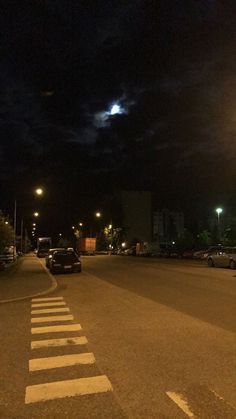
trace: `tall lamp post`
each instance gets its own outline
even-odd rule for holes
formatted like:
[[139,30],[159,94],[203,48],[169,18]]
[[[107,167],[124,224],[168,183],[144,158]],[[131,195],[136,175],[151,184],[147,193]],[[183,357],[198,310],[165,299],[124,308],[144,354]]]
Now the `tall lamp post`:
[[217,217],[218,223],[218,231],[219,239],[221,242],[221,230],[220,219],[220,215],[223,211],[223,209],[219,207],[220,208],[216,208]]
[[[95,214],[96,219],[100,219],[102,215],[100,211],[97,211]],[[90,227],[90,237],[92,237],[92,227]],[[96,232],[96,238],[98,234]]]
[[[14,205],[14,256],[16,256],[16,245],[17,227],[17,201],[15,198]],[[20,226],[21,234],[20,233],[21,240],[20,247],[22,253],[23,247],[23,229],[24,225],[23,216],[21,219],[21,228]],[[34,192],[35,196],[39,197],[43,196],[44,192],[44,190],[42,187],[38,187],[34,189]],[[35,217],[38,217],[40,213],[36,212],[34,214]]]

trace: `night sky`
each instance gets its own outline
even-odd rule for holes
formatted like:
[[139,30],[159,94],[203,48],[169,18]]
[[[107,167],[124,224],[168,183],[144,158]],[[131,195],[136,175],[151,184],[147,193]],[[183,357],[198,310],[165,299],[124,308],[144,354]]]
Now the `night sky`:
[[[154,194],[155,209],[183,210],[187,219],[195,222],[198,218],[213,212],[216,206],[222,206],[227,213],[236,214],[236,171],[235,167],[236,149],[236,0],[172,0],[148,1],[51,0],[13,1],[1,2],[0,29],[0,99],[0,145],[1,209],[12,216],[15,198],[20,216],[29,217],[34,209],[41,210],[41,232],[65,230],[78,221],[91,222],[95,210],[100,209],[108,214],[115,194],[120,189],[151,190]],[[45,187],[45,196],[38,202],[33,196],[34,185]]]

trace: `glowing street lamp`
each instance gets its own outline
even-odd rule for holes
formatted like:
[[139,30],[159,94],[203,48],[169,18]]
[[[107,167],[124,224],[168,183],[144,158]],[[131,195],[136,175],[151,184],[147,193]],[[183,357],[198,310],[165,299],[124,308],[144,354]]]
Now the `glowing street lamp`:
[[40,216],[39,215],[39,213],[38,212],[34,212],[34,214],[32,214],[36,217]]
[[38,188],[37,189],[36,187],[35,192],[37,196],[42,196],[44,192],[42,188],[40,187]]
[[219,223],[220,215],[223,211],[223,209],[221,208],[216,208],[216,212],[218,216],[218,221]]
[[218,220],[218,228],[219,240],[221,240],[221,232],[220,219],[220,215],[223,211],[223,209],[219,207],[220,208],[216,208],[216,210],[215,210],[217,214]]
[[100,212],[96,212],[95,216],[98,218],[102,217],[101,216],[101,213]]

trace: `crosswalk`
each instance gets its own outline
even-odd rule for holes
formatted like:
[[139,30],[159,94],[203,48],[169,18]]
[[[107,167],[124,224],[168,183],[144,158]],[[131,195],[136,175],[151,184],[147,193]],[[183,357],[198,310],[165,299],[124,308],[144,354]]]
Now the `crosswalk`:
[[[88,342],[80,324],[75,322],[72,314],[63,297],[33,298],[31,302],[31,355],[29,361],[29,383],[25,390],[25,405],[32,405],[36,403],[43,403],[59,399],[73,398],[88,395],[96,395],[104,393],[112,393],[113,389],[111,383],[106,375],[100,374],[96,368],[96,362],[94,354],[85,350]],[[175,411],[175,417],[183,417],[197,419],[214,417],[228,419],[236,419],[236,410],[213,390],[203,386],[197,385],[192,387],[176,388],[165,390],[163,395],[167,402],[166,406]]]
[[[93,352],[86,352],[85,346],[88,342],[87,338],[83,334],[76,336],[70,334],[78,331],[82,333],[82,328],[80,324],[73,322],[74,318],[66,304],[63,297],[47,297],[43,298],[33,298],[31,301],[31,333],[32,337],[31,344],[31,349],[32,357],[29,361],[29,381],[37,371],[45,374],[43,381],[36,384],[27,385],[25,393],[25,404],[28,404],[63,398],[108,392],[114,391],[107,375],[97,375],[72,379],[66,379],[58,381],[52,381],[46,382],[47,378],[47,372],[53,369],[55,371],[65,367],[85,366],[95,364],[96,361]],[[76,353],[72,351],[68,354],[58,354],[57,350],[67,348],[81,348],[85,351]],[[45,356],[36,357],[38,351],[45,351]],[[55,351],[53,355],[47,356],[48,349]],[[39,335],[39,339],[35,340],[34,335]],[[61,335],[54,338],[54,334]]]

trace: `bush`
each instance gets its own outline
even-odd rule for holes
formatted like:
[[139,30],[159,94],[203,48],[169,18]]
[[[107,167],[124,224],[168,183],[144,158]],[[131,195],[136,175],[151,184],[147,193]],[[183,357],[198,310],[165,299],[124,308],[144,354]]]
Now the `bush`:
[[0,212],[0,254],[3,253],[5,248],[10,246],[13,245],[14,241],[14,231],[11,225],[10,224],[6,224],[6,218]]

